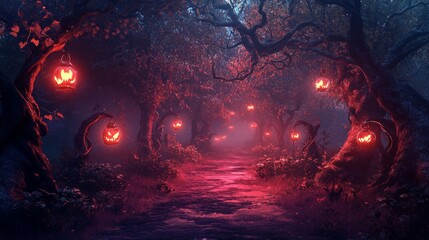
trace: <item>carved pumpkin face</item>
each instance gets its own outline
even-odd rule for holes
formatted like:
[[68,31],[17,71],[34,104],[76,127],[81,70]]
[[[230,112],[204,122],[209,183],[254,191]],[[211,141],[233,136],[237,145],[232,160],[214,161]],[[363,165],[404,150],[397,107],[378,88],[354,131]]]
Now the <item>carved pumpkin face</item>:
[[119,143],[120,137],[120,131],[116,124],[114,123],[109,123],[106,127],[103,132],[103,140],[106,145],[113,145]]
[[183,124],[182,121],[178,120],[175,120],[173,123],[173,129],[175,130],[179,130],[181,129]]
[[299,132],[298,132],[294,130],[290,133],[292,134],[290,135],[292,140],[295,141],[299,139],[300,137],[300,136]]
[[330,85],[330,83],[329,79],[321,77],[316,80],[315,85],[317,91],[322,92],[327,91]]
[[74,89],[76,85],[77,73],[75,69],[70,65],[62,65],[55,70],[54,79],[57,89]]
[[357,136],[357,140],[358,144],[365,145],[371,144],[375,142],[376,140],[376,135],[371,131],[367,130],[363,130],[359,132]]

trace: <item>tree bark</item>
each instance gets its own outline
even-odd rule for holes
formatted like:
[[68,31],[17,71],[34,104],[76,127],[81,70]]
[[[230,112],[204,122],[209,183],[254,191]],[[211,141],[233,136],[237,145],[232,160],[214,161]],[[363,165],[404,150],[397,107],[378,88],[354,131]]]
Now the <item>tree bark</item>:
[[100,120],[104,118],[108,118],[113,119],[113,117],[109,114],[103,112],[99,112],[94,114],[90,117],[84,121],[82,123],[78,131],[74,138],[74,144],[77,155],[76,162],[75,160],[74,166],[78,168],[82,168],[86,163],[89,154],[92,149],[92,144],[88,137],[89,132],[93,125],[100,121]]
[[153,135],[153,125],[156,119],[156,106],[147,106],[145,103],[139,106],[141,111],[140,128],[137,137],[137,152],[139,159],[145,161],[152,160],[157,157],[153,147],[152,133]]
[[360,14],[361,5],[360,1],[355,0],[355,7],[360,12],[352,14],[350,28],[350,34],[351,42],[349,45],[349,51],[351,56],[365,74],[367,83],[369,87],[370,92],[376,97],[377,101],[389,114],[396,127],[396,134],[398,137],[398,148],[389,178],[384,185],[387,187],[392,187],[397,190],[410,190],[411,186],[423,186],[427,187],[429,182],[429,135],[426,133],[429,128],[429,104],[418,92],[408,85],[390,75],[382,68],[381,64],[375,61],[371,54],[371,51],[364,38],[363,23],[362,17]]
[[302,120],[297,120],[299,121],[296,121],[293,127],[295,128],[300,125],[305,127],[307,131],[307,141],[302,150],[305,156],[311,157],[313,159],[320,159],[320,153],[315,140],[316,137],[319,129],[320,128],[320,124],[314,125]]
[[369,180],[369,172],[371,165],[377,162],[380,158],[379,148],[375,147],[381,143],[377,137],[377,145],[366,147],[359,146],[356,139],[358,133],[362,130],[360,124],[370,119],[377,119],[382,118],[386,115],[386,111],[378,104],[375,97],[371,95],[367,86],[363,74],[354,74],[354,68],[350,66],[339,66],[337,70],[340,78],[337,88],[340,92],[345,103],[349,109],[349,115],[350,127],[347,138],[338,153],[331,159],[329,164],[317,175],[318,181],[327,183],[339,178],[343,180],[350,180],[356,183],[363,183]]

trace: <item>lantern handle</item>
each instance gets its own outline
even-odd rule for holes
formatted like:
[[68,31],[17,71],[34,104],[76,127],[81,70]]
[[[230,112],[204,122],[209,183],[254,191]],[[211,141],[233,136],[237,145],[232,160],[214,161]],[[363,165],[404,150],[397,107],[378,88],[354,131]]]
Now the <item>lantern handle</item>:
[[[64,63],[72,65],[71,64],[71,55],[68,53],[66,53],[62,55],[61,58],[61,62]],[[68,61],[64,61],[64,56],[67,55]]]

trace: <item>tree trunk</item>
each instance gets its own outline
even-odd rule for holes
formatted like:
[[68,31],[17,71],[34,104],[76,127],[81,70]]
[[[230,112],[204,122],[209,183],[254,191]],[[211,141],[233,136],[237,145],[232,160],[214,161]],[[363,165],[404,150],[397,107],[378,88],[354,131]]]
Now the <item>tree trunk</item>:
[[259,121],[255,121],[257,124],[257,129],[256,129],[253,141],[253,145],[259,145],[263,143],[264,134],[265,126],[265,121],[261,120]]
[[156,106],[147,106],[143,104],[140,106],[141,114],[140,125],[140,129],[137,136],[137,152],[139,159],[145,161],[152,160],[157,156],[153,148],[153,142],[152,137],[153,129],[153,125],[156,118]]
[[299,121],[296,121],[293,127],[294,128],[295,128],[300,125],[305,127],[307,131],[307,141],[302,150],[302,151],[306,157],[307,156],[313,159],[320,159],[320,155],[318,147],[315,140],[320,127],[320,124],[314,125],[302,120],[297,120]]
[[92,149],[92,144],[88,137],[89,132],[92,126],[102,119],[104,118],[108,118],[113,119],[111,115],[106,113],[100,112],[101,113],[96,113],[84,121],[82,123],[77,134],[76,134],[74,138],[74,142],[75,150],[77,154],[76,163],[75,161],[74,166],[78,168],[82,168],[86,163],[89,153]]
[[[396,127],[396,134],[398,137],[398,148],[390,176],[385,186],[393,186],[399,189],[409,190],[411,186],[427,186],[429,182],[429,136],[427,132],[429,128],[429,104],[418,92],[408,85],[390,76],[382,66],[373,59],[370,48],[364,39],[363,22],[361,14],[352,14],[350,29],[351,44],[349,44],[349,51],[351,56],[365,74],[368,86],[370,91],[376,98],[378,102],[389,114]],[[356,9],[360,9],[360,1],[355,1]]]
[[277,142],[277,146],[281,148],[282,150],[285,146],[285,140],[284,138],[287,128],[283,126],[276,128],[276,134]]
[[[10,209],[12,202],[21,199],[25,190],[29,192],[41,189],[51,192],[56,192],[56,185],[52,173],[50,164],[42,149],[42,142],[41,137],[46,135],[48,130],[46,124],[41,120],[39,108],[31,95],[32,87],[28,86],[20,92],[15,85],[20,80],[27,82],[32,85],[39,71],[41,66],[31,70],[25,70],[19,75],[14,84],[7,80],[5,76],[0,75],[0,81],[2,93],[2,107],[0,135],[0,210]],[[20,78],[32,78],[23,80]]]
[[338,153],[331,159],[329,164],[319,173],[317,177],[319,181],[327,183],[339,178],[343,180],[350,180],[357,183],[362,183],[368,180],[370,167],[380,158],[379,149],[374,145],[367,147],[359,146],[356,138],[358,133],[362,130],[360,126],[362,122],[364,122],[370,119],[382,118],[386,115],[386,111],[380,106],[374,97],[370,94],[365,82],[364,76],[353,74],[353,68],[343,66],[338,69],[340,77],[340,82],[337,86],[340,90],[345,103],[349,109],[349,113],[350,129],[347,138]]

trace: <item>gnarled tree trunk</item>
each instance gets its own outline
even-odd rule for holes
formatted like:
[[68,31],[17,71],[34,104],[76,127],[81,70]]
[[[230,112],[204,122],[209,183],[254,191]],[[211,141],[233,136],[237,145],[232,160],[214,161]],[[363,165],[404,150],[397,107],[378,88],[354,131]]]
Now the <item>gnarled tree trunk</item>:
[[74,143],[76,154],[77,152],[77,157],[75,163],[74,162],[75,167],[79,168],[83,167],[86,163],[86,161],[90,152],[92,149],[92,144],[88,137],[89,132],[92,126],[102,119],[104,118],[108,118],[113,119],[113,117],[109,114],[103,112],[99,112],[94,114],[90,117],[84,121],[82,123],[78,131],[74,138]]
[[295,128],[300,125],[305,127],[307,131],[307,141],[304,146],[302,150],[305,156],[312,157],[310,158],[316,159],[320,159],[320,153],[315,140],[319,129],[320,128],[320,124],[314,125],[302,120],[297,120],[299,121],[296,121],[293,127]]
[[427,187],[429,183],[429,136],[427,132],[429,128],[429,104],[418,92],[408,85],[395,79],[393,76],[389,75],[383,67],[373,59],[370,49],[364,38],[363,23],[362,17],[359,13],[361,8],[361,1],[355,0],[355,8],[359,11],[352,14],[350,29],[350,34],[351,42],[349,45],[350,54],[365,74],[370,92],[374,95],[378,102],[389,114],[396,127],[396,134],[398,137],[398,148],[393,166],[389,178],[385,183],[385,187],[393,187],[404,190],[411,186],[419,186],[423,185]]
[[[349,109],[349,114],[350,128],[346,139],[339,152],[334,156],[317,177],[320,182],[330,182],[337,178],[350,180],[353,182],[362,183],[367,182],[370,171],[372,165],[380,159],[381,153],[377,147],[380,143],[369,146],[360,146],[357,142],[357,135],[362,129],[361,124],[369,119],[382,118],[386,115],[386,111],[378,104],[375,97],[371,95],[365,81],[364,77],[360,74],[357,75],[353,73],[353,67],[342,66],[337,69],[340,76],[340,80],[337,86],[340,90],[345,103]],[[379,143],[379,138],[377,138]]]

